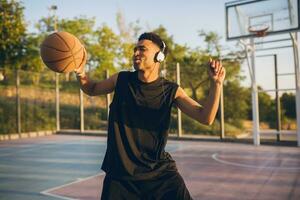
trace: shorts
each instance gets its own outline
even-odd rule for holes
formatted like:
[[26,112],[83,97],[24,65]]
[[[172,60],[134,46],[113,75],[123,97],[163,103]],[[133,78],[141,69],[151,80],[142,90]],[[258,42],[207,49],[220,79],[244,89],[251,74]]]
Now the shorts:
[[103,182],[103,188],[101,198],[101,200],[192,200],[192,199],[181,175],[176,171],[174,171],[164,175],[156,179],[146,180],[122,180],[114,179],[106,175]]

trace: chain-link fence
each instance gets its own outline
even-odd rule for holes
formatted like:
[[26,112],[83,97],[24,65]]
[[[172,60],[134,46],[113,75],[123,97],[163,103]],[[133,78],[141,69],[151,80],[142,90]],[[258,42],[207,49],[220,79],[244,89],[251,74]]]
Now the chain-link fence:
[[[107,128],[108,111],[107,106],[113,96],[105,96],[105,95],[93,97],[80,93],[79,85],[73,73],[57,75],[51,71],[46,69],[40,73],[18,70],[9,70],[1,71],[5,78],[0,81],[0,134],[4,134],[50,130],[67,130],[80,131],[84,133],[89,131],[100,132],[105,132]],[[252,125],[251,120],[243,119],[241,125],[232,119],[232,116],[239,116],[241,113],[234,109],[226,110],[222,121],[220,109],[214,122],[211,126],[203,125],[178,111],[174,105],[171,115],[170,129],[169,131],[170,135],[194,137],[210,137],[223,138],[221,137],[245,138],[252,139]],[[224,87],[224,106],[231,107],[235,106],[234,98],[230,96],[234,88],[227,83]],[[177,74],[176,69],[168,72],[167,78],[172,81],[177,82],[179,71]],[[57,76],[59,85],[59,93],[56,92],[56,80]],[[275,110],[273,103],[271,106],[263,109]],[[295,134],[293,134],[292,140],[296,140]],[[276,140],[275,134],[271,139]],[[264,129],[262,121],[261,125],[262,130]],[[59,101],[57,107],[57,96]],[[103,78],[108,75],[103,74]]]
[[[25,132],[29,132],[45,130],[57,130],[56,119],[56,74],[47,70],[41,73],[18,70],[7,70],[2,71],[4,78],[0,83],[1,94],[0,95],[0,121],[1,125],[0,130],[0,134],[4,134]],[[79,86],[76,79],[73,74],[66,75],[61,73],[59,76],[59,123],[60,129],[80,129],[80,93]],[[90,97],[83,94],[85,130],[93,130],[106,129],[107,125],[106,96],[94,97]]]

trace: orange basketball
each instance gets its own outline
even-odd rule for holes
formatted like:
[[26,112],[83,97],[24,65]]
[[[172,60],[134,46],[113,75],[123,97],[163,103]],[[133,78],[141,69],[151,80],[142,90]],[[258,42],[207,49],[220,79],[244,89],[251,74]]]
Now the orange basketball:
[[56,32],[46,37],[46,38],[41,45],[40,48],[41,57],[46,66],[55,72],[64,73],[70,72],[79,67],[83,60],[84,56],[84,48],[78,38],[71,34],[67,32]]

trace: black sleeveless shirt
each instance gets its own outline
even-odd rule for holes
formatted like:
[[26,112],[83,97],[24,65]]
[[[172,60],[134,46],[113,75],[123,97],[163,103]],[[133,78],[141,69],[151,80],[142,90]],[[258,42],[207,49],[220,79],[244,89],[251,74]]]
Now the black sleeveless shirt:
[[134,180],[151,179],[163,175],[169,171],[177,171],[176,165],[169,153],[165,152],[171,115],[171,109],[178,86],[176,83],[167,80],[163,78],[159,78],[153,82],[145,83],[139,80],[137,72],[127,72],[119,72],[113,100],[110,105],[108,129],[107,149],[102,166],[107,175],[117,179]]

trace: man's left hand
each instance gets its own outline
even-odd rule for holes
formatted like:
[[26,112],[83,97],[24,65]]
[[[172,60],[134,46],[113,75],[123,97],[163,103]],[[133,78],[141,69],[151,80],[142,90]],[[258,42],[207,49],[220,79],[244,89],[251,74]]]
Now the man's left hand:
[[224,82],[226,72],[224,67],[222,65],[221,61],[217,60],[214,60],[210,58],[209,65],[209,75],[212,81],[215,83],[223,84],[223,80]]

